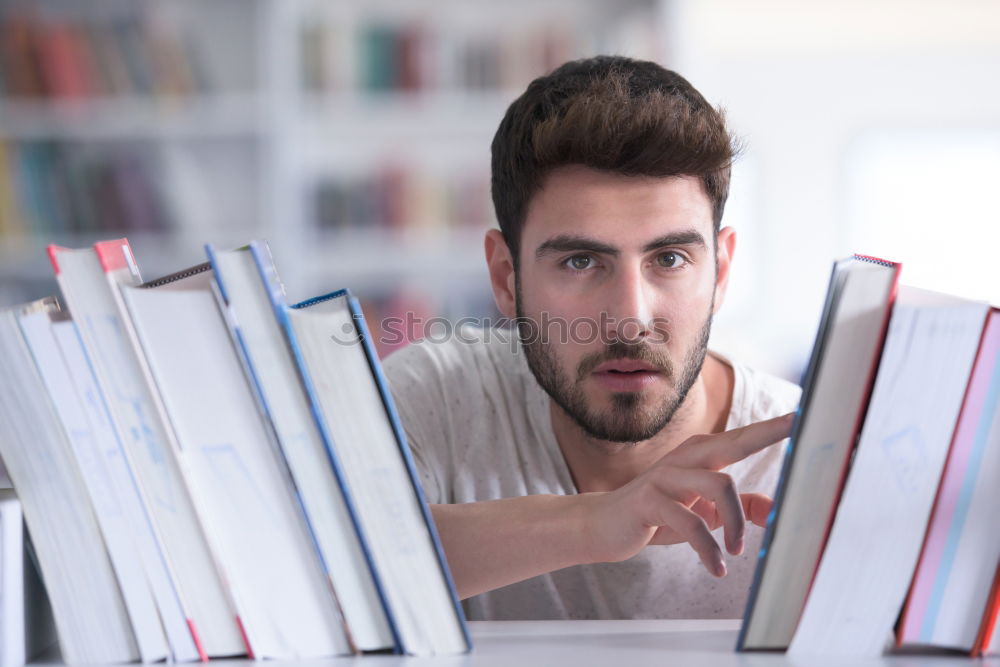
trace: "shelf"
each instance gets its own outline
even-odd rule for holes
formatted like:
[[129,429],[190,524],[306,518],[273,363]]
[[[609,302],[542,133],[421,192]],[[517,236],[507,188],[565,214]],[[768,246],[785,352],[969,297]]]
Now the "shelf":
[[[138,13],[138,25],[164,25],[184,38],[191,65],[205,69],[203,94],[173,98],[138,94],[142,86],[109,86],[126,94],[82,99],[0,97],[0,144],[10,148],[0,166],[0,201],[5,196],[3,180],[12,185],[19,216],[0,225],[0,287],[9,297],[25,286],[52,280],[44,247],[50,242],[82,248],[100,239],[128,235],[144,277],[154,277],[203,260],[206,241],[227,248],[261,237],[269,239],[284,281],[303,295],[339,283],[374,293],[411,286],[443,299],[490,291],[479,228],[317,229],[321,188],[383,187],[395,207],[390,217],[416,222],[492,220],[488,204],[490,143],[507,108],[552,58],[587,53],[623,33],[615,27],[636,8],[655,16],[659,0],[544,0],[507,4],[448,0],[439,8],[422,7],[405,0],[376,0],[363,6],[317,0],[204,3],[187,0],[151,14]],[[425,85],[417,90],[364,90],[366,55],[353,47],[369,25],[406,30],[411,24],[427,30],[416,40],[421,76],[404,79]],[[45,229],[142,223],[132,209],[121,213],[132,176],[154,183],[148,189],[167,213],[164,220],[174,227],[162,232],[47,233]],[[304,78],[303,26],[327,26],[326,77]],[[102,205],[88,209],[86,197],[72,189],[67,202],[84,210],[66,220],[47,214],[46,198],[60,196],[66,174],[70,183]],[[119,10],[92,7],[53,15],[81,27],[115,21]],[[50,181],[42,177],[57,158],[67,166]],[[496,82],[490,88],[462,87],[465,81]],[[307,81],[343,85],[339,88],[306,88]],[[131,169],[131,157],[142,156],[139,169]]]
[[[483,231],[442,229],[433,231],[405,230],[393,234],[385,231],[351,230],[311,234],[300,244],[277,238],[268,239],[281,273],[306,275],[326,281],[333,279],[349,282],[353,286],[397,284],[414,281],[439,284],[456,280],[468,281],[477,289],[487,287],[488,275],[482,249]],[[244,230],[220,230],[212,233],[180,231],[153,233],[112,232],[81,234],[65,234],[48,237],[5,237],[0,252],[0,281],[37,281],[52,276],[45,248],[50,243],[71,247],[86,247],[99,240],[127,236],[145,278],[150,278],[205,261],[203,246],[207,241],[222,247],[235,247],[263,235]],[[309,247],[309,254],[304,258],[295,257],[296,248]]]
[[147,278],[154,278],[206,260],[204,245],[209,242],[222,247],[237,247],[260,235],[250,230],[235,229],[206,232],[198,230],[170,230],[157,232],[117,231],[48,234],[44,236],[3,236],[0,248],[0,282],[35,281],[51,277],[52,269],[45,249],[50,243],[71,248],[87,247],[98,241],[126,237],[135,255],[143,276]]
[[135,139],[236,137],[257,135],[263,130],[261,100],[256,94],[225,94],[187,98],[152,98],[143,96],[68,100],[0,100],[0,139],[27,140],[63,139],[68,140],[124,140]]
[[302,101],[299,128],[304,136],[326,135],[346,140],[383,140],[401,138],[467,139],[482,136],[491,138],[510,103],[518,96],[519,91],[474,91],[450,90],[446,91],[366,93],[355,92],[341,95],[306,95]]
[[[351,286],[395,284],[415,282],[438,285],[444,283],[461,282],[454,287],[479,290],[488,288],[488,273],[483,253],[483,230],[442,230],[406,230],[400,233],[357,230],[316,234],[309,237],[305,245],[311,249],[309,255],[299,268],[299,273],[315,278],[349,281]],[[272,243],[272,248],[277,256],[279,271],[284,264],[283,259],[292,259]]]

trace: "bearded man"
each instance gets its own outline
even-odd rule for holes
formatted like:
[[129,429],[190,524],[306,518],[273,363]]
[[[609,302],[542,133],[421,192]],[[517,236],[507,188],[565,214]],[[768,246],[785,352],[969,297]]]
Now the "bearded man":
[[485,253],[497,307],[517,323],[513,338],[500,330],[458,330],[448,341],[415,343],[387,358],[385,369],[460,596],[470,619],[734,618],[743,612],[783,450],[773,445],[787,436],[799,388],[706,350],[712,319],[723,301],[735,248],[735,231],[721,225],[735,148],[722,116],[684,78],[653,63],[618,57],[598,57],[569,63],[534,81],[506,112],[492,144],[492,194],[500,229],[486,232]]

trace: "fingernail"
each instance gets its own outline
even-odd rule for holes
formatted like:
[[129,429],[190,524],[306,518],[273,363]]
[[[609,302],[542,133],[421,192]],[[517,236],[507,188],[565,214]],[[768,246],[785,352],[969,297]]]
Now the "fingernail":
[[736,541],[735,546],[735,555],[740,555],[744,552],[745,546],[745,539],[741,537]]
[[715,575],[718,577],[724,577],[727,573],[727,569],[724,561],[720,559],[716,564],[715,571]]

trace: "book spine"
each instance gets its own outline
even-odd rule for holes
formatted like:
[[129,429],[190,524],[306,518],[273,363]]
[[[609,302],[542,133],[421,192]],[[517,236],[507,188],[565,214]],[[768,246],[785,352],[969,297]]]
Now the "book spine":
[[396,620],[389,605],[382,580],[375,565],[368,539],[359,521],[355,502],[348,486],[333,445],[332,438],[328,430],[316,397],[316,393],[297,342],[294,330],[288,316],[284,291],[266,244],[255,241],[250,244],[250,249],[261,277],[267,289],[274,314],[285,336],[285,341],[292,356],[309,403],[309,408],[322,441],[333,473],[341,492],[363,555],[369,569],[380,604],[387,620],[393,640],[393,653],[402,654],[404,649]]
[[468,651],[472,649],[472,643],[465,617],[435,524],[421,486],[410,449],[377,355],[366,323],[358,301],[352,297],[348,291],[344,290],[346,299],[367,359],[398,446],[434,548],[442,574],[447,584],[455,613]]
[[233,314],[224,284],[224,280],[218,269],[214,250],[211,245],[206,245],[205,250],[209,260],[207,264],[213,272],[213,290],[236,350],[245,375],[248,379],[257,406],[260,411],[269,438],[284,468],[284,475],[290,484],[294,497],[312,546],[326,578],[331,584],[331,591],[337,612],[341,620],[342,628],[353,653],[359,653],[341,604],[330,574],[330,566],[322,551],[311,519],[298,484],[290,469],[279,437],[275,427],[262,385],[251,359],[242,330]]
[[986,655],[993,640],[993,636],[997,629],[998,621],[1000,621],[1000,563],[998,563],[997,571],[992,585],[989,599],[978,634],[971,653],[973,657]]

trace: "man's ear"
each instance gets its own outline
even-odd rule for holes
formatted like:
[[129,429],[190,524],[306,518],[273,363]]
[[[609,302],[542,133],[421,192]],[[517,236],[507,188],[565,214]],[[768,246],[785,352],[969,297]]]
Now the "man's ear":
[[732,260],[736,244],[736,231],[731,227],[724,227],[719,231],[716,241],[717,265],[718,269],[716,278],[714,307],[713,314],[717,313],[723,302],[726,293]]
[[515,274],[512,254],[501,232],[496,229],[491,229],[486,232],[484,243],[485,255],[488,266],[495,302],[500,312],[506,317],[512,319],[516,318]]

